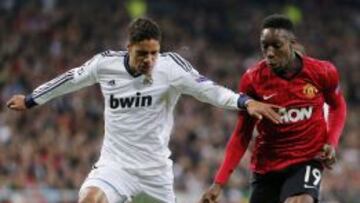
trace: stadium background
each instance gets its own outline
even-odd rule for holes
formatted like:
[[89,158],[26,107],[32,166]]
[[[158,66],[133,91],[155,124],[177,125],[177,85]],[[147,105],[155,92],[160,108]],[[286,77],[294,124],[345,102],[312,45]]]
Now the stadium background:
[[[94,54],[109,49],[119,50],[126,47],[126,28],[131,19],[138,16],[149,16],[159,23],[163,31],[163,51],[176,51],[193,63],[200,72],[217,82],[235,90],[241,74],[260,57],[259,44],[258,40],[261,21],[265,16],[274,13],[285,13],[295,22],[298,39],[306,48],[307,53],[312,56],[333,61],[337,66],[342,78],[341,84],[349,107],[347,122],[338,152],[339,161],[334,170],[326,172],[322,185],[322,203],[360,203],[360,29],[360,0],[318,0],[296,1],[195,0],[170,1],[166,0],[129,0],[125,1],[67,0],[0,0],[0,195],[0,203],[17,202],[76,202],[77,190],[97,158],[102,137],[103,127],[102,111],[103,105],[102,97],[96,86],[55,100],[43,107],[34,109],[24,114],[11,112],[5,108],[5,103],[14,93],[29,93],[33,88],[72,67],[78,66]],[[183,97],[176,108],[176,125],[174,129],[170,146],[173,152],[172,158],[175,162],[175,186],[178,196],[178,202],[196,202],[211,182],[216,169],[222,159],[225,145],[237,118],[235,113],[218,109],[199,102],[189,97]],[[249,153],[243,159],[239,168],[233,175],[222,196],[222,203],[246,203],[249,195],[249,174],[248,169]]]

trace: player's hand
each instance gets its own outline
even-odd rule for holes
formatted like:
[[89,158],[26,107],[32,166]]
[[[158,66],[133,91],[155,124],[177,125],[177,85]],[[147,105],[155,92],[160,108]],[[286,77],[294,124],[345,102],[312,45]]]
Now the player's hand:
[[17,111],[23,111],[27,109],[26,105],[25,104],[25,96],[23,95],[14,95],[6,104],[6,106],[10,109]]
[[329,144],[324,144],[324,145],[320,154],[319,158],[322,162],[325,167],[329,169],[332,169],[333,166],[336,162],[337,161],[336,156],[336,152],[335,147]]
[[200,203],[215,203],[219,202],[217,200],[220,195],[220,194],[222,190],[222,186],[218,184],[212,184],[209,189],[204,193],[200,201]]
[[282,123],[281,116],[274,110],[276,109],[278,109],[283,108],[277,105],[269,104],[250,99],[247,103],[246,105],[246,109],[249,114],[254,117],[260,120],[262,120],[264,116],[265,117],[270,120],[274,123],[278,124]]

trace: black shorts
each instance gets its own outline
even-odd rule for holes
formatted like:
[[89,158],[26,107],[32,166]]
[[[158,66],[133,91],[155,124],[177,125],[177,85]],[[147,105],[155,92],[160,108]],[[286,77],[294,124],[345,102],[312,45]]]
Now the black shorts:
[[321,183],[323,167],[321,163],[317,161],[313,160],[313,161],[306,162],[299,164],[294,165],[280,171],[266,173],[266,174],[253,173],[252,189],[252,193],[250,199],[250,203],[283,203],[289,197],[303,194],[307,194],[313,197],[316,203],[319,199],[320,182]]

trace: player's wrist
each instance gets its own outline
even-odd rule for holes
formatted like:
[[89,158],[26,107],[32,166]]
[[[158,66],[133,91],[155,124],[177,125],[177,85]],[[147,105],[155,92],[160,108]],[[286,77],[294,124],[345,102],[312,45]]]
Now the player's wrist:
[[25,106],[28,110],[29,109],[37,105],[38,105],[34,100],[34,99],[30,93],[29,95],[27,95],[24,99]]
[[215,182],[212,184],[212,187],[216,188],[221,189],[224,187],[225,183],[221,183]]
[[226,185],[227,179],[215,179],[213,183],[212,182],[212,186],[214,186],[222,188]]
[[255,102],[255,100],[251,98],[247,100],[244,105],[245,105],[245,109],[249,109],[248,108],[252,102]]
[[246,109],[248,104],[249,104],[249,102],[253,100],[252,98],[245,94],[241,94],[243,93],[239,94],[239,99],[238,97],[237,105],[239,109]]
[[333,141],[329,140],[324,144],[324,148],[326,146],[333,147],[335,150],[337,147],[337,146]]

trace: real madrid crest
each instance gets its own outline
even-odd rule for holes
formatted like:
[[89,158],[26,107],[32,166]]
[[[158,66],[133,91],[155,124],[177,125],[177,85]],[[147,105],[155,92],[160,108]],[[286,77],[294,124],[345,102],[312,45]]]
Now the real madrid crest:
[[152,85],[153,81],[153,79],[151,75],[145,75],[144,79],[143,80],[143,84],[146,85]]
[[307,83],[303,88],[303,94],[308,98],[314,98],[316,95],[318,91],[318,89],[316,87],[309,83]]

